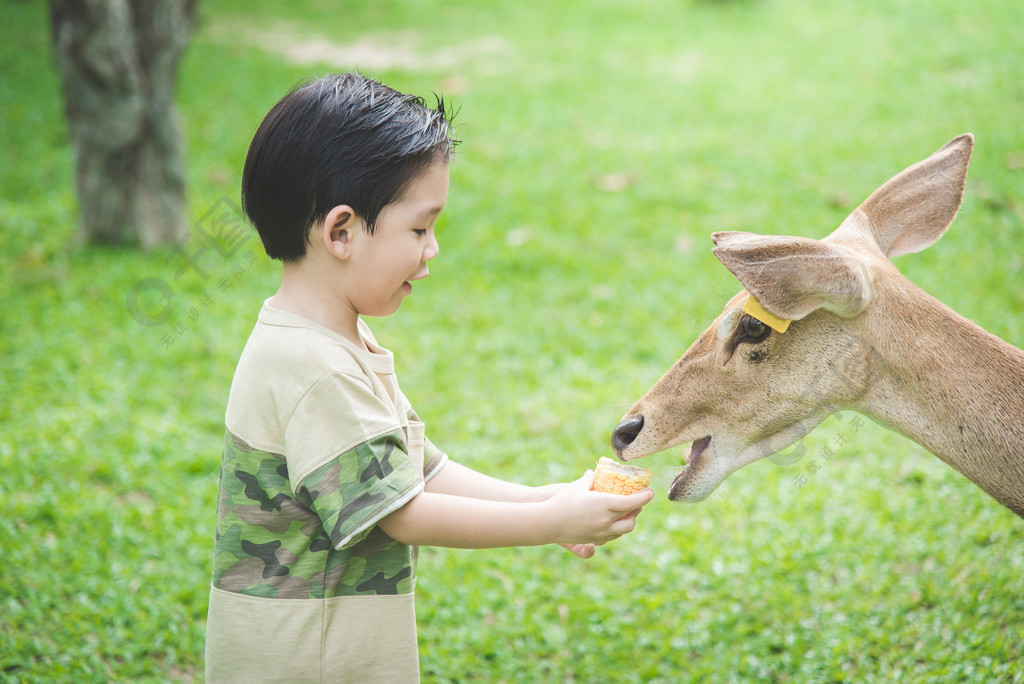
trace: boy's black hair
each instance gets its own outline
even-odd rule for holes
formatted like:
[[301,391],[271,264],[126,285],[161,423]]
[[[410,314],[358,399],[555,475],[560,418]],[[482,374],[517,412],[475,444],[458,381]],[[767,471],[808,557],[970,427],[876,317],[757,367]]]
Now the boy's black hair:
[[422,98],[401,93],[359,73],[332,74],[293,89],[272,108],[255,133],[246,158],[242,176],[242,207],[261,237],[268,257],[294,262],[305,255],[311,226],[323,220],[333,207],[343,204],[351,206],[372,235],[381,209],[398,199],[416,175],[436,160],[447,162],[457,141],[451,135],[451,114],[445,111],[444,101],[438,96],[435,110],[426,106]]

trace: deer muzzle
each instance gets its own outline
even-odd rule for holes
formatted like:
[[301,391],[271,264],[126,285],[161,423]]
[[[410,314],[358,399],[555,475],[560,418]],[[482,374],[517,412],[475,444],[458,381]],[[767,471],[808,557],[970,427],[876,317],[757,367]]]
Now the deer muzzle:
[[641,414],[634,416],[627,416],[617,425],[612,434],[612,445],[617,455],[621,458],[622,452],[626,449],[634,442],[644,426],[644,418]]

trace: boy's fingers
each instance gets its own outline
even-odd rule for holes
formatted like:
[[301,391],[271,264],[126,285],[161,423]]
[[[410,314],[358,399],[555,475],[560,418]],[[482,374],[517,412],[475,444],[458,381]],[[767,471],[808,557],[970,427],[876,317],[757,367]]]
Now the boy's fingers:
[[595,545],[591,543],[588,544],[579,543],[575,544],[562,544],[565,548],[580,558],[587,559],[592,557],[595,552]]
[[589,490],[593,487],[593,470],[589,469],[576,481],[583,489]]
[[611,495],[609,510],[626,513],[638,510],[651,501],[654,496],[654,491],[649,487],[636,493],[627,495]]
[[611,527],[611,530],[619,536],[621,536],[630,532],[636,527],[636,517],[632,515],[627,515],[616,520]]
[[620,520],[622,519],[631,518],[635,520],[638,516],[641,510],[642,509],[636,509],[629,512],[619,518]]

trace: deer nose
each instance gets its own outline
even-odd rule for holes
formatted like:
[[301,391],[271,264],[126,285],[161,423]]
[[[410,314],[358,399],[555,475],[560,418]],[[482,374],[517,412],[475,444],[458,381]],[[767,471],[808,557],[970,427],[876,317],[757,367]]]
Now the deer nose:
[[639,415],[625,418],[617,425],[613,432],[612,439],[612,445],[617,454],[621,454],[621,452],[634,442],[644,425],[644,419],[642,415]]

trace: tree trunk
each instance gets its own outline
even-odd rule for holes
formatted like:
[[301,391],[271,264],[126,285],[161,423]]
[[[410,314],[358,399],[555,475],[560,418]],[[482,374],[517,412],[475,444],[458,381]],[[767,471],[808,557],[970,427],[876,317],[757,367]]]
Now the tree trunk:
[[196,0],[50,0],[52,31],[57,66],[61,74],[70,134],[75,157],[77,190],[81,209],[81,235],[86,241],[111,244],[136,243],[146,247],[175,241],[185,234],[185,192],[182,147],[173,100],[176,68],[194,25]]

